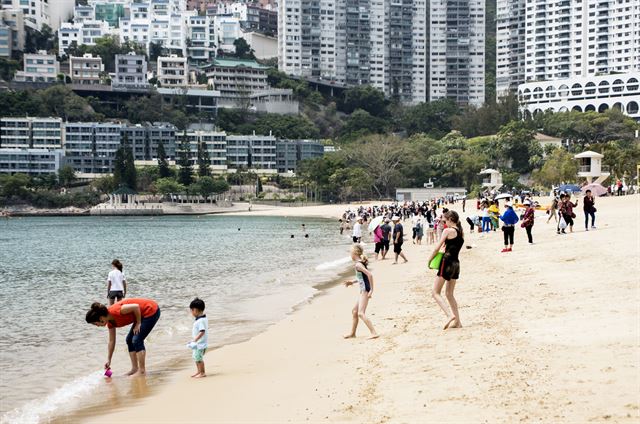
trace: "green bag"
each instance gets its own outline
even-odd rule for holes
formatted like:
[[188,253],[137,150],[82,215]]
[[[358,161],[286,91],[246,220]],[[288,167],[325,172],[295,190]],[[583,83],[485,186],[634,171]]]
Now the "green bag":
[[428,266],[431,269],[439,269],[443,256],[444,255],[443,252],[438,252],[434,258],[431,261]]

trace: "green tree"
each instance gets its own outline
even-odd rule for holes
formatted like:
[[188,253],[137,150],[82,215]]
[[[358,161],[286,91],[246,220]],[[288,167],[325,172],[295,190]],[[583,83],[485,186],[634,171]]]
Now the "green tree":
[[207,145],[204,141],[198,144],[197,158],[198,168],[198,175],[201,177],[210,176],[211,172],[210,166],[211,162]]
[[341,130],[341,138],[344,140],[353,140],[368,134],[382,134],[387,132],[389,128],[389,121],[372,115],[368,112],[361,109],[356,109],[347,119],[345,124]]
[[91,185],[98,193],[107,194],[113,193],[118,187],[115,182],[115,178],[112,176],[106,176],[95,179],[91,183]]
[[536,183],[549,188],[556,185],[575,181],[577,176],[578,168],[577,162],[573,157],[573,155],[558,147],[548,155],[542,168],[533,172],[532,177]]
[[229,185],[224,179],[220,178],[213,178],[210,176],[204,176],[200,177],[196,183],[192,185],[194,192],[203,196],[207,201],[210,195],[219,194],[229,190]]
[[59,169],[58,174],[58,180],[63,187],[68,187],[76,178],[75,172],[73,168],[69,165],[65,165]]
[[0,78],[6,81],[10,81],[14,78],[15,73],[20,67],[18,61],[5,58],[0,58]]
[[189,158],[190,154],[190,144],[188,140],[186,129],[183,134],[179,148],[178,157],[177,163],[179,167],[178,179],[179,183],[186,187],[190,186],[193,180],[191,163]]
[[518,172],[523,173],[529,172],[532,168],[530,159],[535,156],[542,157],[542,150],[539,143],[534,138],[535,132],[527,127],[526,123],[522,121],[513,121],[502,127],[497,136],[498,146],[498,150],[501,156],[503,166],[510,164],[512,169]]
[[434,138],[441,138],[452,130],[452,119],[458,112],[458,106],[450,99],[441,99],[427,103],[422,103],[412,107],[406,108],[401,119],[401,125],[399,129],[405,129],[409,135],[420,133],[424,133]]
[[13,175],[0,175],[0,192],[3,196],[8,197],[12,196],[25,197],[28,193],[28,187],[30,183],[30,179],[27,175],[23,174],[15,174]]
[[237,39],[233,42],[235,49],[235,57],[242,59],[255,60],[254,50],[249,45],[243,37]]
[[338,108],[344,112],[349,114],[353,112],[357,109],[363,110],[374,116],[384,116],[386,112],[387,101],[385,100],[383,92],[369,85],[362,85],[347,89],[344,93],[342,101],[338,104]]
[[114,183],[116,187],[125,186],[135,190],[137,186],[137,172],[135,166],[133,152],[128,140],[126,133],[120,146],[116,151],[114,163]]
[[163,195],[175,194],[184,193],[185,191],[185,186],[179,183],[175,180],[171,178],[161,178],[156,180],[154,184],[158,192]]
[[163,142],[159,141],[157,152],[158,169],[159,177],[162,178],[172,177],[173,175],[169,166],[166,153]]
[[162,41],[158,41],[160,42],[150,42],[149,45],[149,61],[152,62],[156,62],[158,58],[159,57],[164,55],[165,54],[163,45]]
[[88,121],[98,119],[93,109],[85,99],[77,95],[68,87],[61,85],[55,85],[42,91],[37,94],[41,103],[40,110],[45,114],[62,117],[66,121]]

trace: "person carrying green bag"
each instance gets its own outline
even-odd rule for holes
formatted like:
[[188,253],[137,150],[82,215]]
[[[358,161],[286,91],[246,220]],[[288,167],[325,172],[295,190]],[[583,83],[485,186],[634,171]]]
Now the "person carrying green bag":
[[[447,227],[443,232],[440,240],[436,245],[428,261],[430,268],[435,265],[437,256],[442,255],[439,265],[437,274],[432,291],[432,296],[448,318],[448,322],[445,324],[444,329],[462,327],[459,314],[457,302],[454,296],[454,290],[460,272],[459,253],[464,243],[463,230],[457,212],[453,211],[448,211],[443,215]],[[448,306],[441,294],[445,281],[447,282],[446,291],[446,297],[449,305]],[[440,252],[443,245],[445,249],[444,253]]]

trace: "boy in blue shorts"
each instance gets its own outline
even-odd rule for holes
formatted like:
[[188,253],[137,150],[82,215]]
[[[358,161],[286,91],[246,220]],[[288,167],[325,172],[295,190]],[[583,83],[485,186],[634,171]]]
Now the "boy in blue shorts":
[[190,304],[190,310],[195,319],[192,331],[192,340],[187,346],[193,350],[193,359],[195,360],[198,372],[190,377],[201,378],[206,377],[205,368],[203,357],[206,352],[208,345],[208,321],[206,315],[204,314],[205,306],[204,301],[196,297]]

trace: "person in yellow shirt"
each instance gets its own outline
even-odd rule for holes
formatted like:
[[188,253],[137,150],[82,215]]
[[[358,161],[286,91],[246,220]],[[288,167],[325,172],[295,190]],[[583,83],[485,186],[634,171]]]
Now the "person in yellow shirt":
[[488,210],[490,215],[491,222],[493,230],[496,231],[499,227],[499,217],[500,215],[499,204],[497,200],[491,204]]

